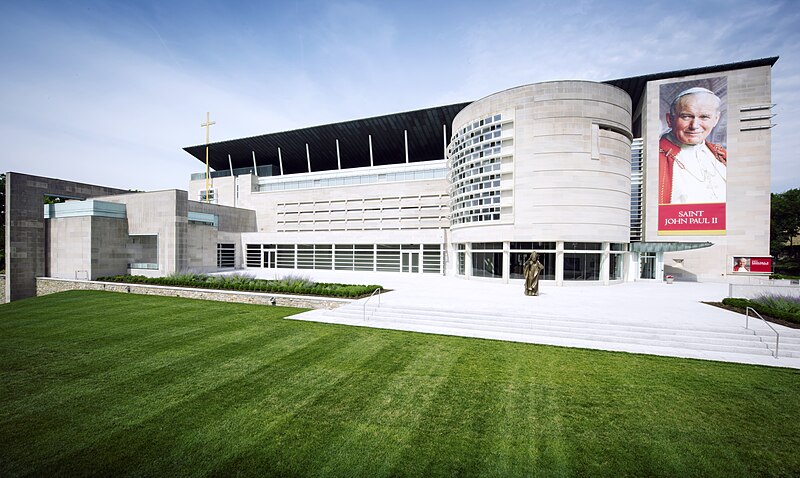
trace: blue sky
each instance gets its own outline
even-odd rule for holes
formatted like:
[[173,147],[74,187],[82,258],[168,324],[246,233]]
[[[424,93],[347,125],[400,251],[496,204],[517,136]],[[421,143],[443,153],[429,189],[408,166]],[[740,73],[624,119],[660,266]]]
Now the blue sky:
[[0,63],[0,140],[4,146],[0,169],[119,187],[146,190],[188,187],[189,174],[205,168],[180,148],[204,142],[205,111],[212,115],[211,141],[217,141],[472,100],[500,90],[534,82],[561,79],[603,80],[773,56],[781,57],[772,71],[774,112],[772,190],[777,193],[800,185],[800,1],[745,1],[665,2],[558,1],[478,2],[463,0],[435,2],[298,1],[272,2],[53,2],[19,1],[0,4]]

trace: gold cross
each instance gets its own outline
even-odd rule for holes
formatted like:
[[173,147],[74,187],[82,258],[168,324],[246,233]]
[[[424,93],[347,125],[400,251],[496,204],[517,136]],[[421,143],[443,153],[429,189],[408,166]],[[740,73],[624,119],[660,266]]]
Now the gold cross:
[[206,192],[206,196],[205,194],[206,203],[209,203],[209,199],[210,185],[209,181],[210,177],[209,170],[209,150],[208,146],[209,142],[209,138],[210,126],[216,123],[210,120],[210,114],[211,113],[207,112],[206,122],[201,124],[201,127],[206,127]]

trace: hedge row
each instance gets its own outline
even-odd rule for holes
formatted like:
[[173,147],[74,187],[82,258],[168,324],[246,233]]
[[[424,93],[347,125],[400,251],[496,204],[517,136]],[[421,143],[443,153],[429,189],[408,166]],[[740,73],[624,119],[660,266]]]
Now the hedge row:
[[721,301],[725,305],[742,309],[746,309],[747,307],[751,307],[762,315],[766,315],[778,319],[800,324],[800,313],[783,310],[757,302],[759,301],[742,298],[726,298]]
[[183,274],[179,276],[159,277],[148,277],[136,275],[125,275],[98,277],[97,281],[126,283],[160,285],[222,290],[230,290],[307,295],[326,297],[353,298],[358,298],[370,295],[376,289],[382,289],[381,285],[356,285],[332,283],[315,283],[308,280],[268,280],[249,278],[237,276],[230,277],[222,276],[209,276],[201,274]]

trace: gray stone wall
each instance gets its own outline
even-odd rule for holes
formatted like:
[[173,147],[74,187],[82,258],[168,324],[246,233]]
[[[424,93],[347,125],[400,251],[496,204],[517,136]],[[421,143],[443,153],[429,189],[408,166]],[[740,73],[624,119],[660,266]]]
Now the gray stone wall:
[[47,243],[47,268],[44,274],[50,277],[70,279],[94,279],[101,276],[123,274],[127,273],[128,254],[126,250],[127,230],[127,223],[125,219],[87,216],[76,217],[52,218],[46,221]]
[[257,231],[256,218],[256,211],[248,209],[243,209],[221,205],[204,203],[190,200],[188,203],[188,211],[193,212],[216,214],[219,220],[218,229],[221,232],[253,232]]
[[263,305],[272,305],[270,300],[275,299],[275,305],[282,306],[315,309],[334,309],[354,301],[350,299],[324,298],[238,291],[222,291],[152,285],[134,284],[129,284],[49,278],[40,277],[36,279],[36,295],[39,296],[71,290],[97,290],[147,295],[155,295],[227,302],[258,304]]
[[100,217],[91,217],[91,262],[90,279],[105,276],[126,274],[129,260],[129,255],[127,250],[128,234],[127,220],[123,219]]
[[6,299],[5,286],[6,280],[5,275],[0,275],[0,304],[6,303]]
[[43,196],[47,195],[79,199],[124,193],[128,191],[105,187],[11,172],[6,174],[6,271],[7,277],[5,294],[8,300],[15,300],[36,295],[36,277],[45,275],[46,261],[46,230],[43,212]]
[[[126,205],[129,235],[158,235],[158,262],[160,275],[168,275],[186,269],[185,252],[185,244],[186,228],[188,220],[185,209],[186,192],[177,190],[147,192],[100,198],[104,201],[122,203]],[[183,212],[181,206],[183,200]]]
[[87,216],[81,217],[52,218],[46,221],[47,234],[49,246],[46,250],[47,258],[47,269],[44,273],[48,276],[60,278],[83,279],[88,279],[91,267],[91,223],[92,217]]
[[728,297],[737,298],[745,298],[752,299],[764,296],[776,296],[800,298],[800,285],[793,284],[788,280],[777,280],[775,281],[766,281],[760,284],[729,284],[729,290]]
[[187,267],[189,271],[198,272],[212,272],[217,270],[216,265],[217,229],[211,226],[194,224],[188,224],[187,229],[187,239],[188,243],[187,252]]

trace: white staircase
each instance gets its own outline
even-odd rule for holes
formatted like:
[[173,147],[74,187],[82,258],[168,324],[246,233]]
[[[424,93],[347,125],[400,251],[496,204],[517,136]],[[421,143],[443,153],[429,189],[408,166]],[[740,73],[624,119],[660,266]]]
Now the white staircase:
[[739,325],[733,320],[729,326],[703,326],[700,320],[697,325],[688,326],[684,323],[672,326],[668,323],[652,323],[640,324],[599,317],[571,317],[551,316],[533,313],[486,312],[380,305],[359,301],[336,309],[303,317],[304,313],[294,318],[332,323],[480,338],[618,351],[786,366],[800,367],[800,330],[781,333],[778,360],[773,357],[775,350],[775,334],[768,329],[754,326],[751,319],[751,329],[744,329],[744,317]]

